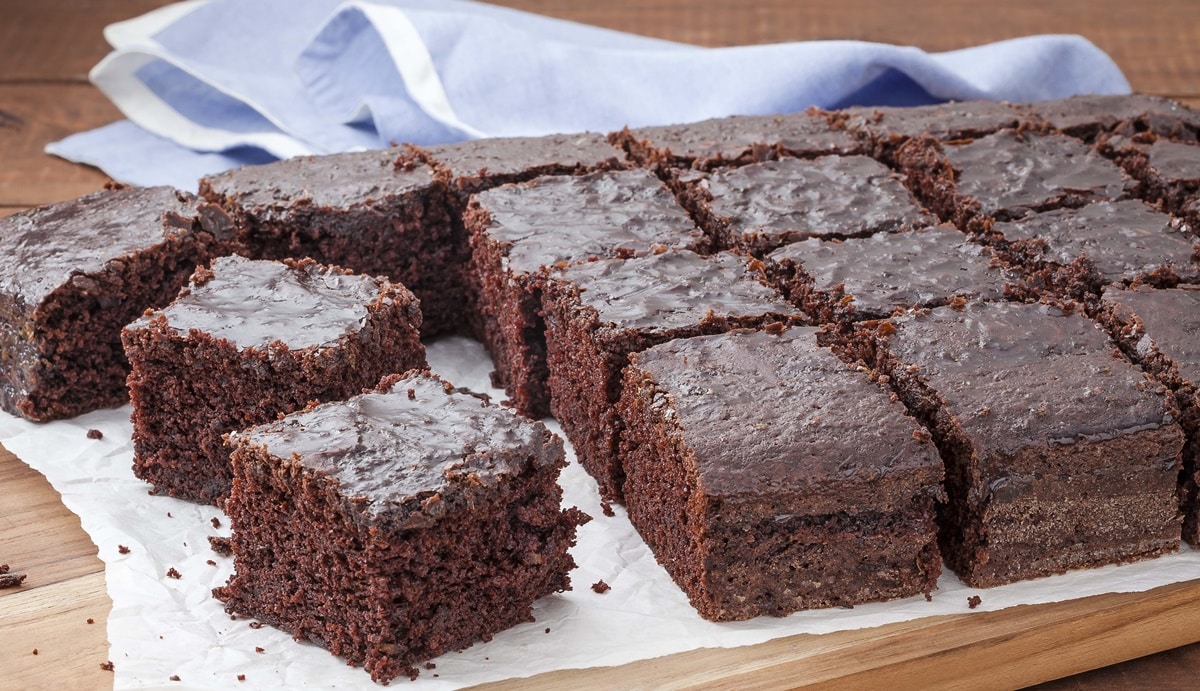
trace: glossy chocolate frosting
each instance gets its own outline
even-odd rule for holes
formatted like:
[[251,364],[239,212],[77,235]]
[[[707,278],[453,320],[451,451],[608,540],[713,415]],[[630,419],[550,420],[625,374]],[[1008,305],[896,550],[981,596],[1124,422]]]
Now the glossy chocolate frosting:
[[511,181],[506,179],[526,178],[535,173],[553,173],[576,169],[580,172],[600,168],[607,169],[620,167],[623,153],[607,141],[603,134],[586,132],[574,134],[559,134],[537,137],[488,138],[424,148],[425,157],[450,178],[460,181],[460,186],[471,187],[475,185],[470,179],[499,178],[501,182]]
[[31,308],[41,302],[48,294],[69,281],[86,281],[86,275],[100,273],[110,263],[160,245],[170,236],[186,237],[198,226],[213,234],[217,240],[227,240],[232,231],[229,219],[192,195],[165,186],[149,188],[132,187],[102,191],[74,200],[28,210],[0,220],[0,258],[7,268],[0,276],[0,293]]
[[638,170],[601,172],[580,176],[546,176],[528,183],[501,186],[475,195],[473,203],[490,216],[490,225],[486,232],[493,241],[510,245],[507,254],[508,269],[515,274],[531,274],[560,262],[573,262],[595,257],[625,256],[647,252],[657,248],[693,248],[703,243],[703,235],[664,185],[650,171]]
[[699,183],[712,197],[709,205],[713,213],[726,221],[732,234],[747,236],[771,236],[773,245],[813,237],[847,237],[932,224],[934,220],[924,213],[897,176],[879,162],[865,156],[828,156],[812,160],[784,159],[717,171]]
[[1184,281],[1200,278],[1200,266],[1197,262],[1195,243],[1196,239],[1184,232],[1177,221],[1139,201],[1129,200],[1115,202],[1099,202],[1076,209],[1062,209],[1028,216],[1017,221],[996,223],[993,228],[1010,241],[1037,240],[1045,242],[1040,259],[1066,265],[1085,255],[1100,275],[1108,281],[1131,281],[1167,266]]
[[789,497],[786,511],[817,514],[856,510],[863,505],[885,510],[906,505],[914,494],[940,482],[943,469],[936,450],[919,426],[885,390],[817,344],[815,328],[795,327],[778,334],[741,330],[719,335],[675,340],[631,356],[632,363],[649,377],[658,392],[652,406],[669,406],[666,418],[678,426],[678,433],[694,457],[701,493],[728,501],[751,502]]
[[939,306],[955,296],[992,300],[1004,298],[1007,275],[1001,269],[991,267],[992,255],[981,246],[968,242],[965,235],[950,226],[941,226],[901,233],[881,233],[866,238],[837,241],[808,240],[784,246],[768,256],[772,262],[790,261],[812,280],[814,290],[830,293],[840,288],[855,310],[865,316],[886,316],[898,307]]
[[945,307],[892,320],[896,331],[887,338],[887,347],[904,366],[915,367],[917,373],[938,395],[981,455],[1009,454],[1031,444],[1055,445],[1105,439],[1162,426],[1172,422],[1163,393],[1136,367],[1123,358],[1101,329],[1086,316],[1044,304],[970,303],[961,308]]
[[526,420],[503,408],[483,403],[478,397],[450,389],[442,379],[419,372],[388,380],[376,390],[342,401],[323,404],[231,436],[234,447],[262,447],[274,457],[326,476],[337,483],[338,493],[354,507],[354,512],[371,519],[387,513],[393,528],[419,527],[432,522],[477,489],[484,490],[521,473],[528,466],[544,467],[563,463],[563,443],[539,422]]
[[1125,315],[1123,321],[1130,324],[1129,312],[1136,316],[1144,329],[1138,336],[1136,348],[1140,356],[1145,357],[1156,349],[1172,361],[1182,379],[1200,387],[1200,286],[1183,286],[1176,289],[1160,290],[1142,287],[1125,290],[1111,286],[1103,292],[1103,302],[1118,306]]
[[293,206],[308,205],[340,209],[371,205],[395,196],[426,188],[434,183],[433,172],[428,165],[412,164],[396,167],[396,160],[403,150],[395,148],[387,150],[344,153],[320,156],[304,156],[262,165],[248,166],[205,178],[200,185],[206,196],[222,198],[232,202],[249,213],[264,220],[279,220],[293,213]]
[[595,309],[600,321],[618,328],[652,332],[691,327],[713,317],[741,317],[773,314],[798,319],[804,316],[772,289],[757,280],[747,267],[746,258],[724,252],[707,258],[687,251],[670,251],[636,258],[604,260],[571,265],[556,275],[578,286],[581,303]]
[[823,155],[856,153],[861,147],[851,134],[833,128],[825,117],[815,113],[804,112],[784,115],[726,117],[685,124],[641,128],[630,132],[632,137],[642,140],[645,145],[669,154],[675,158],[694,160],[699,165],[725,160],[735,160],[761,147],[770,148],[776,147],[792,155],[809,157]]
[[336,345],[341,337],[359,330],[367,321],[369,303],[382,299],[383,287],[377,278],[351,274],[307,260],[282,262],[246,259],[235,255],[216,259],[210,272],[201,270],[179,298],[163,309],[140,318],[130,328],[142,328],[163,318],[167,327],[185,337],[190,330],[198,330],[215,338],[228,340],[240,349],[263,348],[278,340],[293,349],[313,348]]
[[1123,198],[1133,183],[1117,166],[1078,140],[1059,134],[1041,136],[1003,131],[965,144],[947,144],[944,148],[946,157],[957,173],[957,189],[960,194],[978,200],[984,214],[1001,213],[1008,216],[1020,216],[1027,212],[1051,208],[1069,197],[1087,201]]
[[910,107],[859,107],[844,109],[847,130],[864,132],[876,138],[908,138],[925,134],[941,140],[976,138],[1006,128],[1015,128],[1021,125],[1024,119],[1019,111],[1005,103],[990,101],[968,101]]

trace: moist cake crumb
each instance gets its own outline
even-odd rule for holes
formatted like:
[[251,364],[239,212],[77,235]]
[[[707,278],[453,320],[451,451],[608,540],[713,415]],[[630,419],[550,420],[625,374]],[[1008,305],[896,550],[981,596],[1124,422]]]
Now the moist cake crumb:
[[88,429],[86,437],[90,439],[98,440],[103,438],[103,433],[100,429]]
[[603,580],[600,580],[593,584],[592,583],[591,589],[598,594],[602,594],[608,592],[612,587]]

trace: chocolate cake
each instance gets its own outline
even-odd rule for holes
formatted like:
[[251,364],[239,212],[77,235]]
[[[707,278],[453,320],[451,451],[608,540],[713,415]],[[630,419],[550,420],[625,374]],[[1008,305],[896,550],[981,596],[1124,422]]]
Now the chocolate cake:
[[961,229],[978,230],[973,221],[1012,220],[1032,213],[1067,207],[1077,207],[1094,201],[1123,199],[1133,195],[1135,184],[1121,169],[1081,142],[1065,135],[1003,130],[979,139],[940,143],[927,137],[911,139],[897,151],[897,162],[917,195],[944,220],[951,221]]
[[161,493],[203,503],[221,503],[228,494],[231,478],[229,452],[221,437],[226,433],[269,421],[312,402],[344,399],[378,383],[383,376],[425,366],[424,348],[418,338],[420,315],[415,297],[402,286],[306,260],[267,261],[232,256],[216,259],[211,270],[201,269],[177,299],[162,310],[149,312],[127,327],[121,335],[133,370],[128,381],[133,407],[134,472]]
[[596,133],[550,135],[539,137],[489,138],[424,148],[412,147],[400,159],[401,163],[407,160],[422,161],[432,166],[455,194],[460,205],[465,206],[469,195],[504,184],[529,181],[533,178],[550,175],[576,175],[605,170],[624,169],[624,152],[608,142],[606,135]]
[[588,518],[576,509],[560,510],[561,490],[556,481],[565,460],[561,441],[540,424],[451,389],[450,385],[423,372],[385,379],[376,390],[342,401],[319,405],[231,436],[235,482],[226,508],[231,520],[235,575],[214,593],[235,614],[257,618],[323,647],[366,670],[381,684],[399,675],[417,676],[415,664],[468,645],[532,618],[531,604],[538,598],[570,588],[569,572],[575,565],[567,550],[574,542],[576,527]]
[[121,406],[129,400],[124,383],[129,371],[120,340],[120,329],[146,309],[168,304],[196,267],[227,251],[224,246],[232,237],[232,223],[222,211],[188,194],[166,187],[142,188],[111,188],[74,200],[20,212],[0,220],[0,256],[4,268],[0,275],[0,407],[10,413],[39,421],[68,418],[101,408]]
[[845,155],[863,153],[863,145],[852,136],[834,127],[823,113],[812,109],[800,113],[760,116],[739,116],[711,119],[693,123],[622,130],[610,136],[611,140],[626,150],[634,161],[643,166],[705,170],[771,160],[785,156],[807,158],[837,154]]
[[830,240],[811,239],[784,246],[766,257],[767,271],[791,301],[820,323],[847,322],[885,317],[911,307],[937,307],[959,300],[998,300],[1006,298],[1006,286],[1017,279],[1013,272],[997,265],[990,250],[968,241],[966,236],[951,226],[939,226],[898,233],[881,233],[862,239]]
[[1008,103],[991,101],[968,101],[909,107],[854,107],[830,113],[832,120],[864,142],[868,152],[884,162],[893,163],[896,150],[909,140],[924,136],[943,141],[976,139],[1002,130],[1034,126],[1037,122]]
[[423,333],[428,336],[465,329],[465,239],[456,231],[446,207],[444,186],[428,165],[394,166],[400,149],[297,158],[234,170],[200,180],[201,193],[211,201],[223,205],[237,220],[243,253],[254,259],[311,258],[320,263],[344,267],[362,274],[384,276],[411,289],[420,299],[424,316]]
[[1141,194],[1143,198],[1186,220],[1193,233],[1200,233],[1200,144],[1184,144],[1157,137],[1150,143],[1131,142],[1118,138],[1109,142],[1105,148],[1113,151],[1127,171],[1141,182]]
[[739,248],[756,256],[761,256],[783,245],[809,238],[848,238],[925,226],[934,222],[905,188],[900,178],[877,161],[864,156],[826,156],[811,160],[783,159],[716,171],[691,183],[685,204],[721,249]]
[[768,324],[801,323],[804,315],[763,283],[761,275],[749,268],[745,257],[724,252],[707,258],[688,251],[668,251],[638,258],[601,260],[571,265],[551,273],[543,297],[552,414],[558,419],[581,464],[597,481],[603,499],[620,501],[624,477],[617,445],[622,424],[613,409],[620,395],[620,376],[631,354],[670,340]]
[[548,176],[529,183],[499,187],[475,195],[465,219],[473,251],[473,266],[481,285],[479,309],[482,319],[482,336],[496,364],[495,382],[505,389],[516,411],[534,418],[549,414],[544,328],[541,312],[541,293],[545,272],[552,266],[605,257],[627,257],[668,248],[705,249],[707,240],[655,175],[642,169],[575,176]]
[[1146,283],[1163,287],[1200,281],[1199,239],[1188,233],[1181,220],[1159,212],[1139,201],[1098,202],[1078,208],[1062,209],[1031,215],[1016,221],[994,223],[991,241],[1003,247],[1003,253],[1010,262],[1023,268],[1035,289],[1065,295],[1078,300],[1092,301],[1107,283]]
[[782,332],[740,331],[671,341],[631,356],[618,409],[626,426],[621,438],[621,452],[627,475],[624,489],[630,520],[703,617],[716,621],[740,620],[762,615],[781,616],[800,609],[848,605],[930,592],[942,568],[935,537],[934,502],[941,494],[942,466],[928,435],[886,391],[818,345],[814,328],[793,328]]
[[1179,499],[1183,517],[1183,538],[1193,545],[1200,546],[1200,408],[1200,286],[1181,286],[1177,289],[1157,290],[1144,286],[1127,289],[1113,285],[1104,291],[1100,318],[1120,345],[1122,350],[1156,378],[1174,391],[1181,409],[1181,422],[1188,436],[1179,483]]
[[948,564],[969,586],[986,587],[1086,567],[1143,559],[1175,551],[1179,544],[1179,517],[1175,489],[1184,438],[1165,390],[1123,357],[1095,323],[1080,314],[1047,305],[993,302],[920,311],[871,328],[879,374],[886,375],[905,404],[932,432],[946,466],[947,501],[939,510],[941,551]]
[[1165,98],[1143,94],[1101,95],[1087,94],[1061,99],[1049,100],[1021,106],[1022,110],[1039,119],[1052,129],[1090,142],[1110,133],[1119,133],[1128,136],[1138,133],[1147,132],[1187,141],[1196,141],[1200,135],[1200,113],[1174,101]]

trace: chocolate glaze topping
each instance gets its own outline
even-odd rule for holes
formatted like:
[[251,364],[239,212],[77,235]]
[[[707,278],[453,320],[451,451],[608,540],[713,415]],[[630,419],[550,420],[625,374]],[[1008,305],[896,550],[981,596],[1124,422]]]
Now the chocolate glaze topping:
[[566,268],[558,275],[578,285],[582,303],[595,309],[600,321],[624,329],[655,331],[689,327],[704,321],[708,314],[724,316],[784,315],[800,319],[802,314],[779,296],[777,292],[756,280],[748,270],[745,257],[722,252],[707,259],[688,251],[669,251],[626,260],[615,259],[581,263]]
[[1164,139],[1159,139],[1145,148],[1149,166],[1155,175],[1166,182],[1193,182],[1200,183],[1200,153],[1196,144],[1184,144]]
[[684,442],[693,451],[703,493],[730,501],[751,501],[762,495],[794,497],[813,514],[856,510],[859,505],[892,506],[880,488],[887,485],[894,501],[901,501],[919,487],[940,482],[943,469],[935,448],[899,402],[891,401],[887,392],[841,362],[830,351],[817,345],[815,328],[796,327],[777,335],[761,331],[735,331],[720,335],[674,340],[631,356],[632,364],[650,374],[676,416]]
[[206,196],[227,198],[262,220],[279,220],[295,213],[294,205],[308,204],[339,209],[370,205],[390,197],[433,185],[432,168],[419,164],[397,167],[395,163],[401,149],[345,153],[323,156],[304,156],[263,165],[244,167],[206,178],[201,184]]
[[253,261],[235,255],[214,260],[210,277],[203,271],[176,301],[162,310],[140,318],[133,327],[141,327],[161,317],[170,328],[185,336],[190,329],[203,331],[214,337],[228,340],[241,348],[263,348],[277,340],[294,349],[335,345],[343,335],[355,331],[366,322],[368,304],[381,298],[381,284],[376,278],[348,274],[341,270],[306,261],[291,262]]
[[1083,95],[1031,104],[1025,108],[1047,123],[1051,128],[1074,134],[1093,134],[1087,130],[1111,130],[1123,123],[1139,120],[1143,121],[1142,125],[1164,134],[1200,131],[1200,114],[1164,98],[1140,94],[1123,95]]
[[222,241],[231,235],[231,223],[225,215],[187,193],[163,186],[150,188],[132,187],[98,192],[75,200],[29,210],[0,220],[0,258],[8,268],[0,276],[0,292],[32,308],[43,300],[49,293],[70,280],[85,280],[86,274],[99,273],[109,263],[131,253],[145,250],[161,243],[169,236],[188,236],[196,223]]
[[[1111,286],[1103,292],[1103,302],[1119,305],[1119,309],[1135,314],[1144,327],[1136,346],[1140,357],[1146,357],[1155,348],[1172,360],[1182,379],[1200,386],[1200,286],[1183,286],[1177,289],[1154,290],[1148,287],[1138,287],[1126,290]],[[1123,321],[1130,323],[1127,316]]]
[[528,178],[534,174],[566,172],[571,169],[618,168],[624,154],[608,142],[604,135],[586,132],[575,134],[563,134],[538,137],[491,138],[424,148],[424,156],[445,174],[454,179],[491,177],[496,178]]
[[712,197],[710,205],[713,212],[727,220],[734,233],[770,235],[778,238],[774,245],[811,237],[846,237],[931,224],[935,221],[924,213],[896,175],[876,161],[865,156],[828,156],[812,160],[780,159],[716,172],[700,183]]
[[445,382],[429,374],[413,373],[384,381],[377,390],[345,400],[321,405],[233,435],[234,445],[264,446],[271,455],[332,478],[357,513],[369,521],[386,514],[390,524],[400,529],[433,523],[461,493],[491,487],[522,472],[529,463],[541,468],[563,461],[562,442],[540,423],[526,420],[503,408],[485,404],[474,396],[450,390]]
[[735,160],[758,147],[777,147],[788,154],[806,157],[823,155],[856,153],[861,147],[854,138],[845,132],[832,128],[824,117],[810,112],[751,117],[741,116],[714,119],[688,124],[651,127],[634,130],[630,134],[656,149],[670,152],[673,157],[695,160],[698,165],[723,160]]
[[1167,265],[1183,280],[1195,280],[1200,277],[1200,265],[1196,260],[1196,239],[1184,233],[1179,223],[1168,215],[1159,213],[1138,200],[1099,202],[1076,209],[1062,209],[1029,216],[1014,222],[998,222],[993,227],[1009,241],[1026,240],[1041,240],[1046,244],[1041,259],[1066,265],[1085,255],[1103,278],[1109,281],[1131,281]]
[[1064,444],[1101,439],[1158,427],[1172,422],[1163,396],[1141,371],[1115,353],[1115,346],[1094,322],[1081,315],[1050,306],[1000,302],[970,303],[960,309],[945,307],[893,320],[896,332],[888,338],[889,348],[904,364],[916,367],[932,389],[936,390],[978,450],[1009,454],[1031,444]]
[[830,241],[811,239],[782,247],[768,257],[774,261],[791,260],[812,278],[815,290],[829,292],[840,286],[857,311],[874,316],[886,316],[898,307],[924,306],[929,307],[945,304],[950,297],[959,296],[988,300],[1003,299],[1007,275],[999,269],[991,267],[992,256],[982,247],[967,241],[966,236],[950,226],[939,226],[903,233],[880,233],[867,238]]
[[958,193],[977,199],[986,215],[1001,212],[1008,216],[1019,216],[1031,210],[1045,210],[1058,204],[1068,197],[1086,200],[1121,199],[1133,183],[1118,167],[1084,144],[1065,135],[1026,136],[1010,131],[1003,131],[965,144],[947,144],[944,149],[946,158],[957,172]]
[[972,101],[912,107],[860,107],[844,109],[847,130],[867,133],[877,138],[908,138],[925,134],[941,140],[973,138],[985,135],[1001,129],[1018,127],[1024,119],[1017,110],[1005,103],[988,101]]
[[531,274],[559,262],[645,253],[656,248],[694,248],[704,243],[703,235],[659,180],[650,171],[638,170],[602,172],[579,176],[549,176],[518,185],[507,185],[479,193],[472,202],[490,214],[491,226],[487,231],[493,240],[511,245],[507,253],[508,269],[516,274]]

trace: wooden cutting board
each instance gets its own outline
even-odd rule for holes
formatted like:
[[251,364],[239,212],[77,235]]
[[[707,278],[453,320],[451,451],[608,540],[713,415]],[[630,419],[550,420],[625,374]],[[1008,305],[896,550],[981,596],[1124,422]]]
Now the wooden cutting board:
[[[755,646],[727,649],[704,649],[615,667],[564,671],[488,685],[494,689],[629,688],[780,688],[787,687],[923,689],[940,688],[1013,688],[1052,679],[1200,641],[1200,573],[1197,580],[1133,594],[1112,594],[1055,604],[1017,607],[996,612],[966,613],[934,617],[858,631],[786,637]],[[54,688],[69,689],[112,688],[112,674],[99,668],[108,658],[104,624],[111,607],[95,547],[43,477],[6,451],[0,450],[0,561],[29,576],[23,587],[0,592],[0,689]]]

